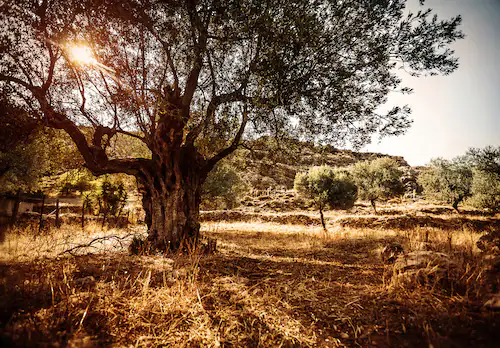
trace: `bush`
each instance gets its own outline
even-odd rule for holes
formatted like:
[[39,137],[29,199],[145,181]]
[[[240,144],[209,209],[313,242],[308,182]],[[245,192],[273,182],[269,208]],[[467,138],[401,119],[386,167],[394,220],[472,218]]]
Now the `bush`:
[[359,198],[370,201],[375,213],[376,209],[375,201],[383,199],[388,199],[403,194],[405,189],[401,179],[403,174],[399,167],[399,163],[391,158],[380,158],[372,161],[359,162],[350,168],[354,182],[358,188]]
[[71,170],[65,173],[60,177],[59,182],[59,192],[64,195],[69,195],[78,192],[83,195],[84,192],[93,190],[94,186],[93,182],[96,178],[86,169],[80,169],[76,170]]
[[357,196],[357,188],[348,172],[344,171],[336,170],[328,166],[311,167],[307,173],[297,173],[294,183],[294,189],[300,194],[314,201],[320,212],[321,220],[324,229],[326,229],[323,214],[323,208],[328,207],[335,209],[348,209],[354,206]]

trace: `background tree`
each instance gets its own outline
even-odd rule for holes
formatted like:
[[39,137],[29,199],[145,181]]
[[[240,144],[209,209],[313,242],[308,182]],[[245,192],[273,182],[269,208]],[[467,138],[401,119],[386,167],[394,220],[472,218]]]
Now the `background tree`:
[[335,170],[331,167],[327,166],[319,166],[317,167],[311,167],[308,172],[297,173],[294,184],[294,189],[300,194],[314,201],[319,210],[323,229],[326,230],[323,211],[327,207],[334,209],[348,209],[354,206],[357,196],[357,188],[348,172],[340,170]]
[[496,213],[500,208],[500,147],[488,146],[482,149],[473,148],[468,151],[467,154],[468,159],[473,167],[473,175],[471,191],[472,196],[469,202],[476,207],[490,210]]
[[[459,66],[449,45],[462,37],[459,16],[442,22],[427,9],[412,14],[405,11],[406,0],[285,1],[215,0],[162,1],[150,0],[7,0],[2,3],[0,18],[0,86],[11,100],[33,110],[33,115],[48,126],[67,131],[94,175],[125,173],[136,177],[142,193],[151,246],[162,250],[179,248],[183,241],[190,242],[198,239],[201,186],[216,163],[236,149],[246,131],[247,136],[292,134],[320,142],[359,146],[369,142],[374,132],[382,136],[402,134],[410,125],[409,106],[394,107],[385,114],[378,111],[391,90],[410,91],[401,85],[396,73],[400,67],[413,75],[449,74]],[[112,140],[118,133],[143,141],[151,153],[150,157],[110,157],[107,151]],[[83,132],[82,125],[91,133]]]
[[452,204],[453,208],[458,211],[458,205],[471,195],[472,180],[473,176],[472,169],[470,164],[466,157],[458,157],[452,160],[439,159],[432,159],[429,165],[421,171],[418,179],[419,183],[423,188],[423,194],[429,197],[445,201]]
[[213,207],[217,207],[216,201],[219,199],[223,200],[226,208],[232,208],[236,203],[238,197],[244,189],[244,184],[240,178],[240,174],[230,165],[224,162],[219,162],[211,172],[209,173],[207,178],[202,187],[202,199]]
[[493,212],[498,212],[500,209],[500,175],[495,173],[473,169],[473,175],[471,189],[471,193],[472,197],[467,201],[475,207],[483,209],[487,209]]
[[398,162],[390,158],[380,158],[372,161],[359,162],[352,166],[351,171],[354,181],[358,188],[358,194],[360,199],[369,200],[376,214],[376,200],[388,199],[400,195],[404,192],[405,188],[401,180],[403,173],[399,168]]
[[0,94],[0,191],[6,192],[21,189],[25,191],[34,191],[40,189],[41,180],[43,176],[57,174],[83,165],[83,160],[70,138],[65,132],[46,127],[35,119],[28,111],[21,107],[9,102],[5,95]]
[[481,171],[500,175],[500,146],[496,147],[492,146],[488,146],[482,149],[478,148],[472,148],[468,150],[466,155],[471,163],[476,169]]

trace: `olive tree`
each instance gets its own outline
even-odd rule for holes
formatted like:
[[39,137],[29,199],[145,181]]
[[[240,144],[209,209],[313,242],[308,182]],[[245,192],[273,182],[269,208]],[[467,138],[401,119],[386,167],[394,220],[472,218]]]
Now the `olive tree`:
[[389,158],[379,158],[372,161],[367,161],[359,162],[352,166],[351,171],[354,181],[358,188],[359,199],[369,200],[376,214],[376,200],[388,199],[403,194],[405,189],[402,179],[403,173],[399,168],[399,163],[393,159]]
[[430,164],[420,172],[418,180],[419,184],[423,187],[423,192],[425,196],[446,201],[452,204],[453,208],[458,211],[458,205],[471,195],[473,174],[471,166],[466,157],[458,157],[452,160],[448,160],[439,158],[431,160]]
[[468,158],[473,168],[473,176],[471,190],[472,198],[468,201],[477,208],[485,208],[495,212],[500,209],[500,146],[498,147],[489,146],[482,149],[470,149],[467,153]]
[[347,171],[339,170],[335,170],[331,167],[327,166],[320,166],[316,167],[311,167],[308,172],[301,172],[297,173],[294,182],[294,189],[300,194],[314,201],[319,210],[323,229],[326,230],[323,211],[325,207],[329,207],[333,209],[348,209],[354,206],[357,196],[357,188],[352,179]]
[[[198,240],[201,186],[214,166],[236,149],[244,137],[281,134],[292,134],[322,143],[360,145],[368,143],[374,132],[384,136],[401,134],[411,125],[409,106],[397,106],[385,112],[380,111],[391,91],[409,92],[396,73],[403,70],[415,76],[453,73],[459,63],[449,45],[462,37],[460,16],[441,21],[425,8],[415,13],[406,11],[406,0],[300,0],[288,1],[264,0],[4,0],[0,6],[0,88],[12,101],[33,110],[33,115],[48,126],[66,131],[75,143],[88,168],[95,175],[123,173],[135,176],[142,192],[151,249],[172,250]],[[133,137],[144,143],[150,152],[147,157],[110,156],[108,150],[111,140],[118,134]],[[82,132],[83,125],[92,132]]]
[[213,170],[209,174],[202,187],[202,199],[206,202],[212,202],[209,206],[214,207],[218,207],[217,200],[222,198],[227,208],[232,208],[235,204],[239,195],[244,191],[245,186],[240,177],[240,174],[228,163],[219,162]]
[[478,170],[489,173],[494,174],[500,175],[500,146],[496,147],[492,146],[488,146],[484,148],[472,148],[468,150],[466,155],[472,166]]

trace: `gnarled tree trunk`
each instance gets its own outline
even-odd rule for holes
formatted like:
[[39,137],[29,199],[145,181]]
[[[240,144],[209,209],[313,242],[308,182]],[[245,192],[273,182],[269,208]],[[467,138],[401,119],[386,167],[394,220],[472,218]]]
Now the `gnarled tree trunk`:
[[[182,147],[171,153],[166,154],[162,160],[154,160],[153,165],[149,170],[138,178],[139,187],[143,195],[143,206],[146,216],[145,221],[148,228],[148,244],[154,249],[164,251],[191,248],[195,246],[198,241],[200,228],[199,217],[199,211],[201,186],[206,178],[201,157],[194,147]],[[166,158],[170,165],[166,165],[165,160]]]

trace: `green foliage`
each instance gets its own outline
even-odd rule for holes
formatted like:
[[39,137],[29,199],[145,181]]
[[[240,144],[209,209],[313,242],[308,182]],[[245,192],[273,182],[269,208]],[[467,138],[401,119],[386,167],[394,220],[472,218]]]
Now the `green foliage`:
[[359,162],[350,168],[355,183],[358,187],[359,198],[370,201],[375,210],[375,201],[379,200],[388,199],[400,195],[404,192],[404,186],[401,180],[403,173],[399,168],[398,162],[390,158],[380,158],[372,161]]
[[487,209],[494,211],[500,210],[500,147],[488,146],[482,149],[470,149],[467,153],[468,159],[473,167],[472,196],[467,202],[478,208]]
[[496,147],[492,146],[488,146],[482,149],[474,148],[469,149],[466,155],[473,166],[478,170],[490,173],[495,173],[500,175],[500,146]]
[[215,203],[218,199],[222,200],[227,208],[232,208],[235,204],[238,198],[245,190],[245,184],[240,180],[240,175],[232,166],[226,163],[219,163],[209,174],[205,182],[202,187],[202,198],[208,206],[209,205],[212,209],[214,204],[207,204],[210,202]]
[[95,187],[94,181],[97,179],[86,169],[79,169],[75,170],[71,170],[64,173],[59,177],[59,190],[61,194],[65,195],[69,195],[78,192],[82,194],[86,191],[90,191]]
[[458,205],[472,195],[472,187],[473,175],[471,166],[466,157],[458,157],[450,161],[438,158],[431,160],[430,164],[420,173],[418,180],[419,184],[423,187],[423,191],[425,196],[436,199],[445,201],[452,204],[455,209],[458,209]]
[[357,198],[357,189],[350,176],[347,172],[334,169],[328,166],[321,166],[317,167],[311,167],[307,173],[297,173],[294,184],[294,189],[300,194],[315,201],[321,211],[324,206],[328,206],[333,209],[348,209],[353,206]]
[[95,194],[95,198],[97,202],[99,209],[99,214],[106,216],[118,216],[122,211],[126,203],[128,196],[125,184],[122,180],[118,179],[112,181],[107,175],[102,182],[99,188]]
[[473,171],[472,188],[471,186],[472,197],[467,202],[477,208],[486,209],[496,212],[500,210],[500,174],[474,169]]
[[[381,115],[377,107],[385,103],[387,94],[394,90],[411,91],[402,87],[398,72],[401,67],[414,76],[452,73],[459,65],[449,45],[463,37],[460,16],[440,21],[431,9],[411,13],[406,10],[407,0],[383,1],[325,1],[318,4],[309,0],[283,1],[254,1],[244,0],[219,2],[83,0],[50,1],[50,5],[26,0],[7,0],[2,8],[1,52],[7,57],[0,64],[1,86],[20,88],[28,100],[37,99],[47,101],[67,121],[83,120],[97,130],[98,121],[103,126],[144,131],[144,142],[151,142],[156,123],[169,115],[161,109],[172,97],[183,99],[183,105],[191,105],[191,115],[184,115],[182,126],[187,131],[197,124],[204,124],[204,131],[196,139],[201,151],[207,144],[211,153],[219,152],[211,144],[225,147],[241,126],[241,103],[247,103],[252,122],[250,132],[260,135],[283,135],[294,131],[311,139],[319,135],[327,143],[349,142],[358,145],[369,142],[372,134],[378,130],[382,136],[400,134],[411,125],[408,106],[398,106]],[[66,42],[89,41],[99,67],[88,64],[82,69],[67,60]],[[50,77],[39,92],[32,85],[34,76]],[[98,74],[103,65],[110,71],[119,72],[119,79]],[[73,26],[79,28],[77,33],[65,29]],[[75,99],[81,92],[86,103]],[[47,120],[50,124],[54,116],[47,113]]]
[[81,167],[83,160],[69,136],[64,131],[43,127],[31,116],[21,108],[11,105],[7,101],[0,98],[0,191],[16,191],[20,189],[27,191],[34,191],[41,188],[41,181],[43,177],[63,172],[75,168]]

